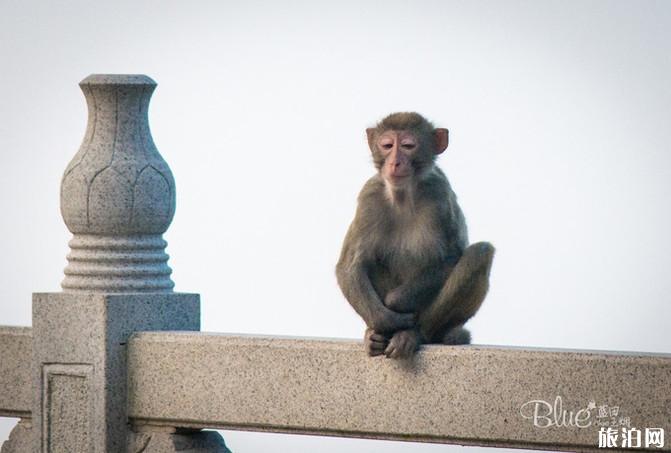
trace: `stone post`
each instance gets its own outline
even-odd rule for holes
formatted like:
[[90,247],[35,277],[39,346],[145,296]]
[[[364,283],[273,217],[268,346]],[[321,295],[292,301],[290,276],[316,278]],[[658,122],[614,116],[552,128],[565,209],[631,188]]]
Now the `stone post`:
[[223,440],[217,432],[196,432],[147,426],[131,428],[127,415],[126,343],[132,332],[154,330],[200,330],[199,295],[174,293],[163,236],[175,212],[175,186],[172,173],[153,143],[148,124],[148,104],[156,83],[145,75],[91,75],[80,83],[88,104],[88,125],[82,145],[64,172],[61,185],[61,211],[66,225],[73,234],[61,293],[37,293],[33,295],[33,379],[34,397],[31,427],[17,425],[14,443],[3,449],[3,453],[18,452],[12,445],[25,445],[28,432],[35,452],[93,453],[114,452],[172,452],[186,450],[193,452],[228,452]]

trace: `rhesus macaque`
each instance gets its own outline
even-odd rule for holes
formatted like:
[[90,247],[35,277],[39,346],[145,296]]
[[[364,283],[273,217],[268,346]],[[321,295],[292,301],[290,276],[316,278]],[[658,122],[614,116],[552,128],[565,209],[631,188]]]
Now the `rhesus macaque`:
[[366,129],[369,145],[378,173],[368,180],[359,194],[357,211],[347,233],[336,269],[338,283],[346,298],[367,325],[364,341],[368,354],[374,356],[383,354],[391,358],[406,358],[412,356],[422,343],[470,344],[470,333],[462,326],[478,310],[486,295],[494,250],[491,244],[484,242],[468,245],[467,230],[464,217],[445,174],[433,162],[448,146],[448,130],[435,127],[418,113],[402,113],[390,114],[374,127]]

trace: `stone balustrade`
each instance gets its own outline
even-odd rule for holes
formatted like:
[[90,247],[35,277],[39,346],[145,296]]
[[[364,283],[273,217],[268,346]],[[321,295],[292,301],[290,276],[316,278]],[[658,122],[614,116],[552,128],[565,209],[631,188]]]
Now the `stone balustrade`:
[[33,294],[33,328],[0,326],[0,416],[21,418],[2,448],[1,453],[51,452],[88,453],[229,452],[220,434],[206,428],[219,428],[488,446],[596,452],[603,429],[665,429],[663,446],[649,445],[649,450],[671,451],[671,354],[552,350],[477,346],[425,346],[411,362],[367,357],[359,341],[238,336],[200,333],[200,302],[198,294],[174,293],[163,236],[175,214],[175,185],[171,171],[156,149],[150,134],[147,115],[149,100],[156,83],[142,75],[93,75],[80,83],[89,107],[89,123],[82,146],[64,172],[61,189],[61,212],[73,236],[62,292]]
[[[618,418],[628,419],[632,427],[670,427],[671,355],[662,354],[511,348],[473,345],[452,347],[426,346],[411,363],[366,357],[360,341],[245,336],[169,331],[133,333],[127,346],[128,392],[128,417],[135,432],[148,438],[165,430],[218,428],[471,445],[565,451],[597,451],[600,421],[611,422],[611,413],[605,418],[599,416],[600,406],[618,407]],[[31,419],[31,397],[24,382],[30,374],[31,330],[24,328],[1,328],[0,333],[0,384],[5,391],[0,396],[0,415]],[[661,451],[670,451],[668,444]]]

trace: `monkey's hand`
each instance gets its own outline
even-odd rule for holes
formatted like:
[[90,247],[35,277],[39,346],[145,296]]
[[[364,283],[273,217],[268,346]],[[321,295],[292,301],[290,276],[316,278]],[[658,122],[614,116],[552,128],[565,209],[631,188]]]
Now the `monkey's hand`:
[[414,313],[416,310],[416,305],[414,300],[402,286],[400,286],[387,293],[384,299],[384,305],[391,310],[401,313]]
[[364,339],[364,345],[367,352],[369,356],[375,356],[382,355],[387,347],[389,342],[389,338],[381,334],[374,331],[373,329],[367,328],[365,332]]
[[419,333],[414,329],[409,329],[407,330],[402,330],[395,333],[389,341],[384,353],[388,358],[399,359],[403,359],[410,358],[419,348],[421,341]]
[[379,333],[392,333],[401,330],[413,328],[415,324],[415,315],[412,313],[399,313],[382,306],[381,309],[375,311],[368,327]]

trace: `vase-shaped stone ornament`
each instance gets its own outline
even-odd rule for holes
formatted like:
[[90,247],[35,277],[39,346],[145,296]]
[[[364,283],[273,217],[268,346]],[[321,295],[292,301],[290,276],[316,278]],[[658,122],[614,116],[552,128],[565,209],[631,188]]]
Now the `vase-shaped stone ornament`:
[[88,104],[88,124],[82,145],[64,172],[61,185],[61,211],[66,225],[73,235],[62,287],[65,292],[133,293],[142,292],[171,292],[174,285],[170,277],[171,271],[167,264],[166,243],[161,236],[170,225],[175,209],[175,187],[173,175],[153,143],[148,122],[148,105],[156,83],[149,77],[142,75],[91,75],[79,83]]

